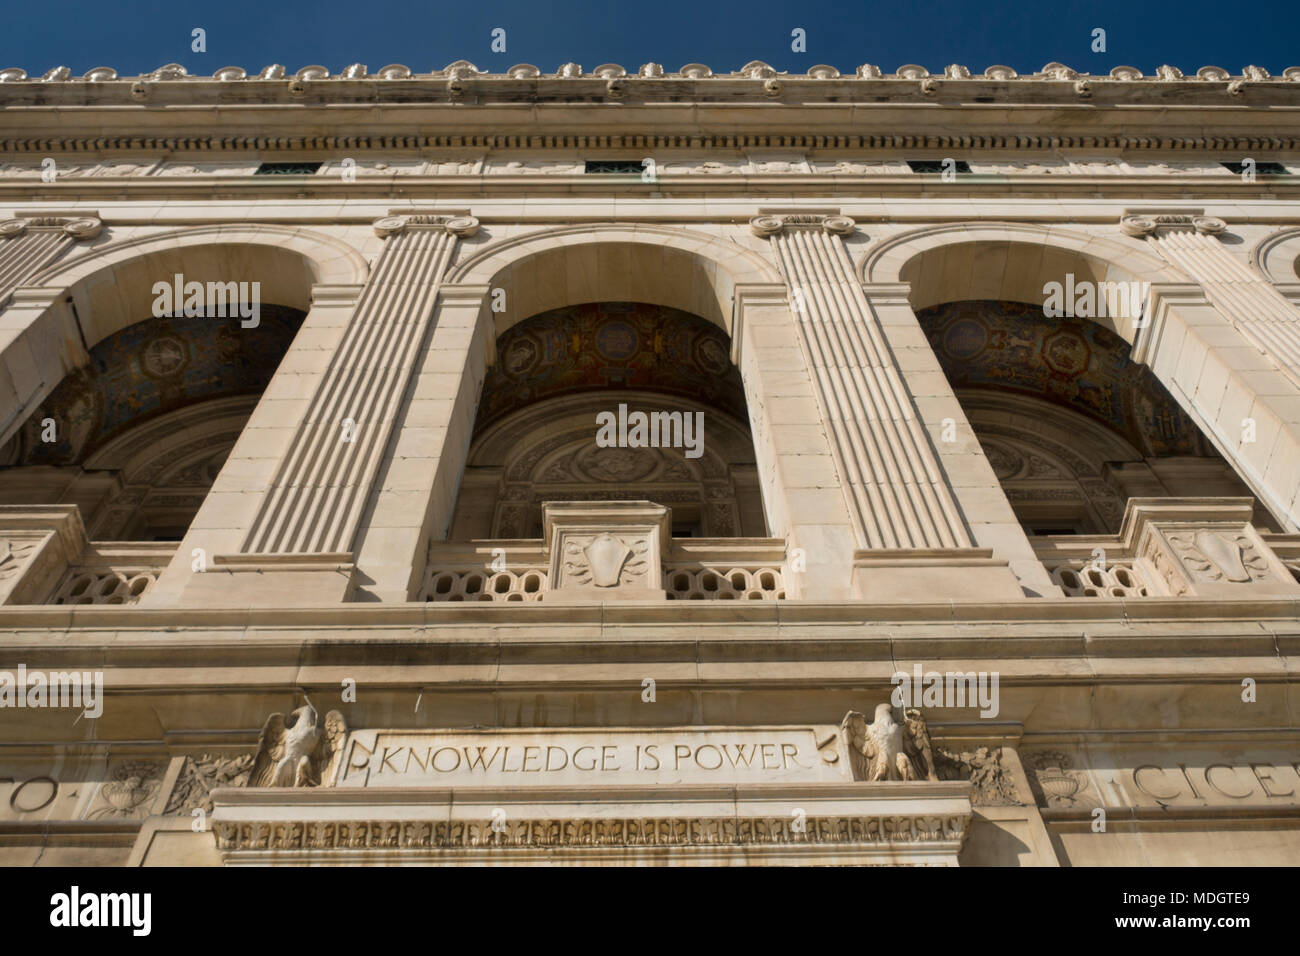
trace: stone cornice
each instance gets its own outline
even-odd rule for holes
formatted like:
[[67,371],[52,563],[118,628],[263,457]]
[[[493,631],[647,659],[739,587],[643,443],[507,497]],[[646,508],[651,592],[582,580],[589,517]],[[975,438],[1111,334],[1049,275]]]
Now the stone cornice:
[[66,67],[54,67],[38,78],[17,67],[0,70],[0,83],[105,87],[123,83],[131,87],[153,84],[277,84],[300,94],[313,85],[332,80],[334,84],[408,85],[414,82],[441,80],[453,95],[465,93],[475,82],[562,82],[601,81],[614,93],[627,93],[639,83],[706,82],[713,84],[743,80],[759,84],[770,96],[776,93],[770,83],[848,81],[917,83],[926,79],[971,83],[984,81],[1026,83],[1153,84],[1207,84],[1300,82],[1300,67],[1288,67],[1279,78],[1271,76],[1263,67],[1249,65],[1237,75],[1217,66],[1203,66],[1191,77],[1171,65],[1161,65],[1151,76],[1132,66],[1117,66],[1104,76],[1078,71],[1058,62],[1051,62],[1035,73],[1023,75],[1004,65],[991,65],[978,77],[963,65],[953,64],[936,74],[921,65],[907,64],[888,74],[874,64],[863,64],[848,76],[832,65],[816,64],[803,74],[780,71],[761,61],[751,61],[734,72],[716,73],[706,64],[690,63],[675,72],[665,71],[662,65],[648,62],[632,75],[622,65],[607,63],[586,71],[579,63],[565,63],[548,75],[532,64],[518,64],[499,74],[486,71],[465,60],[457,60],[440,70],[417,74],[403,64],[389,64],[372,75],[364,64],[354,63],[335,75],[320,65],[303,66],[291,76],[283,65],[273,64],[250,76],[243,67],[230,66],[219,69],[211,77],[191,76],[182,64],[167,64],[145,74],[121,77],[111,67],[96,67],[78,78]]
[[550,76],[527,64],[491,74],[460,60],[437,72],[418,74],[393,64],[372,75],[358,63],[334,77],[325,67],[305,67],[293,75],[277,65],[250,76],[241,68],[225,67],[212,77],[191,77],[175,63],[138,77],[120,77],[110,68],[98,68],[77,79],[64,67],[30,78],[20,69],[0,70],[0,105],[7,117],[2,152],[47,154],[116,151],[191,153],[344,151],[349,154],[425,149],[639,151],[747,149],[796,150],[1212,150],[1261,152],[1295,150],[1300,139],[1285,127],[1287,109],[1300,109],[1300,67],[1288,68],[1280,78],[1252,66],[1235,75],[1216,67],[1203,67],[1193,78],[1165,66],[1149,77],[1132,67],[1118,67],[1106,76],[1091,76],[1055,62],[1023,78],[1007,67],[991,67],[980,77],[955,64],[937,76],[914,64],[889,74],[867,64],[849,76],[828,65],[813,66],[806,75],[785,74],[757,61],[725,75],[694,63],[673,74],[649,63],[633,76],[612,63],[588,71],[569,63]]

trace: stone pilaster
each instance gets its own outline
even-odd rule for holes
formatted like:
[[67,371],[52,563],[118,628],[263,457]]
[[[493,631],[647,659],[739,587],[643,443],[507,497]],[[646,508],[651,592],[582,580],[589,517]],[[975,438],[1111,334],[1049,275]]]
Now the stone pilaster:
[[1300,312],[1274,286],[1229,253],[1218,237],[1228,228],[1223,220],[1211,217],[1184,215],[1135,215],[1123,216],[1120,226],[1126,235],[1143,238],[1160,255],[1202,286],[1209,301],[1251,342],[1276,361],[1285,374],[1300,387]]
[[376,221],[376,233],[388,239],[330,367],[311,401],[289,451],[263,501],[241,551],[247,553],[336,553],[350,551],[359,520],[432,315],[440,278],[452,260],[457,236],[474,234],[478,221],[468,217],[392,216]]
[[4,306],[15,289],[65,252],[68,247],[79,240],[96,238],[102,230],[102,222],[94,216],[37,216],[23,219],[15,219],[0,223],[0,307]]
[[736,287],[732,335],[732,360],[742,375],[769,533],[787,540],[788,550],[785,577],[789,597],[818,600],[834,600],[852,597],[853,556],[858,544],[837,469],[825,421],[819,417],[813,375],[790,317],[788,289],[782,284],[749,284]]
[[1290,530],[1300,530],[1300,312],[1279,290],[1232,255],[1218,238],[1227,228],[1225,221],[1213,217],[1152,211],[1136,211],[1121,218],[1120,227],[1125,234],[1142,239],[1162,257],[1182,270],[1196,286],[1155,286],[1147,326],[1137,330],[1133,357],[1150,365],[1184,405],[1261,499]]
[[[344,600],[356,584],[355,537],[378,482],[432,322],[440,280],[453,258],[458,238],[476,233],[478,221],[468,216],[395,215],[375,221],[375,232],[385,239],[384,247],[353,308],[349,291],[317,286],[318,301],[264,396],[151,601],[165,603],[184,588],[187,602],[248,604]],[[203,548],[206,571],[194,572],[193,548]]]
[[755,233],[770,238],[787,282],[790,311],[812,378],[817,403],[808,411],[818,414],[826,432],[856,541],[855,593],[880,600],[921,598],[1013,598],[1023,594],[1005,559],[976,544],[941,467],[888,342],[879,316],[874,312],[841,239],[856,229],[852,219],[837,215],[761,215],[750,222]]
[[395,438],[386,449],[355,548],[358,573],[356,600],[412,601],[423,578],[429,542],[447,539],[473,434],[473,426],[486,368],[494,353],[494,331],[485,306],[491,289],[483,285],[442,286],[435,312],[435,328],[413,363],[415,372],[398,418]]
[[[1059,587],[1052,583],[1032,547],[911,306],[909,299],[910,287],[904,283],[871,283],[860,286],[870,311],[882,331],[905,388],[938,459],[938,465],[968,527],[975,552],[952,552],[952,567],[966,567],[966,571],[953,571],[954,577],[972,575],[971,568],[1006,563],[1024,588],[1033,596],[1062,596]],[[977,553],[990,551],[996,557],[980,558]]]

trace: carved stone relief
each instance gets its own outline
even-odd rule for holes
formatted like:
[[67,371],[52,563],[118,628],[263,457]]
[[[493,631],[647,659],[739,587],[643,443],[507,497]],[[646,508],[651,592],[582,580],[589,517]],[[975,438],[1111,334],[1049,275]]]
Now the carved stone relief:
[[87,815],[87,819],[134,819],[148,816],[151,811],[151,804],[161,788],[164,766],[154,762],[134,760],[119,764],[112,772],[110,778],[101,784],[93,807]]
[[248,787],[302,787],[331,786],[336,772],[347,730],[345,720],[338,711],[329,711],[322,721],[313,705],[305,704],[289,714],[275,713],[269,716],[259,738],[258,750],[249,773]]
[[1255,547],[1252,541],[1244,534],[1226,534],[1203,528],[1192,532],[1169,534],[1168,538],[1178,557],[1196,580],[1242,583],[1269,579],[1268,561]]
[[246,785],[254,762],[254,755],[244,753],[229,755],[204,754],[196,757],[186,755],[179,775],[168,799],[164,812],[170,815],[187,815],[195,808],[201,809],[210,814],[213,809],[211,791],[223,787],[241,787]]
[[1010,768],[1003,763],[1003,748],[978,747],[973,750],[955,751],[940,747],[936,754],[939,778],[945,780],[969,780],[972,784],[972,804],[979,806],[1008,806],[1021,804]]
[[926,720],[919,708],[907,708],[900,723],[895,716],[895,709],[888,703],[877,704],[873,720],[869,723],[862,713],[851,711],[841,720],[840,733],[848,750],[854,779],[872,782],[895,780],[969,780],[972,784],[971,800],[974,805],[997,806],[1021,804],[1010,767],[1003,762],[1002,748],[980,747],[970,750],[956,750],[932,743]]
[[1091,794],[1089,776],[1084,771],[1071,769],[1072,759],[1069,755],[1055,751],[1040,751],[1021,754],[1033,794],[1040,805],[1052,808],[1071,808],[1082,805],[1088,797],[1096,798]]

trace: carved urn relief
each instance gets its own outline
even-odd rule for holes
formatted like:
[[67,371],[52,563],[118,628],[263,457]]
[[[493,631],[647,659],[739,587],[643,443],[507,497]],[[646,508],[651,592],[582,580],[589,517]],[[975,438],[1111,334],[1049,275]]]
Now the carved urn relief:
[[544,595],[543,601],[564,603],[617,600],[658,600],[666,596],[662,586],[662,565],[671,538],[670,509],[645,501],[580,502],[552,502],[544,504],[544,535],[549,552],[551,589]]
[[1138,554],[1154,571],[1171,597],[1250,598],[1273,595],[1294,596],[1300,589],[1267,540],[1252,523],[1252,499],[1220,498],[1135,499],[1131,499],[1126,525],[1133,523]]

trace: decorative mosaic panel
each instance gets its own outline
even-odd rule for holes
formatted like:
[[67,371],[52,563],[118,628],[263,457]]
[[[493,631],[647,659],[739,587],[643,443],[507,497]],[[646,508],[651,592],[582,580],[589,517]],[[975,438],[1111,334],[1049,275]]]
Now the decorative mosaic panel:
[[707,321],[680,310],[641,303],[602,302],[562,308],[543,313],[513,326],[498,341],[498,363],[488,372],[477,417],[481,428],[509,413],[541,399],[598,390],[608,394],[612,409],[618,404],[620,391],[640,389],[690,398],[727,411],[742,422],[748,421],[740,375],[729,359],[730,341],[723,331]]
[[1112,428],[1148,456],[1212,454],[1196,427],[1148,367],[1131,362],[1129,345],[1111,331],[1090,319],[1046,318],[1039,306],[1014,302],[970,301],[944,304],[920,311],[917,316],[953,388],[981,387],[1032,395],[1078,411]]
[[[58,465],[78,463],[105,442],[147,419],[207,399],[262,392],[306,317],[299,309],[262,304],[258,328],[243,329],[237,317],[169,317],[145,319],[106,338],[90,349],[90,362],[66,376],[23,427],[19,465]],[[41,421],[52,417],[57,424],[57,441],[49,443],[41,441]]]

